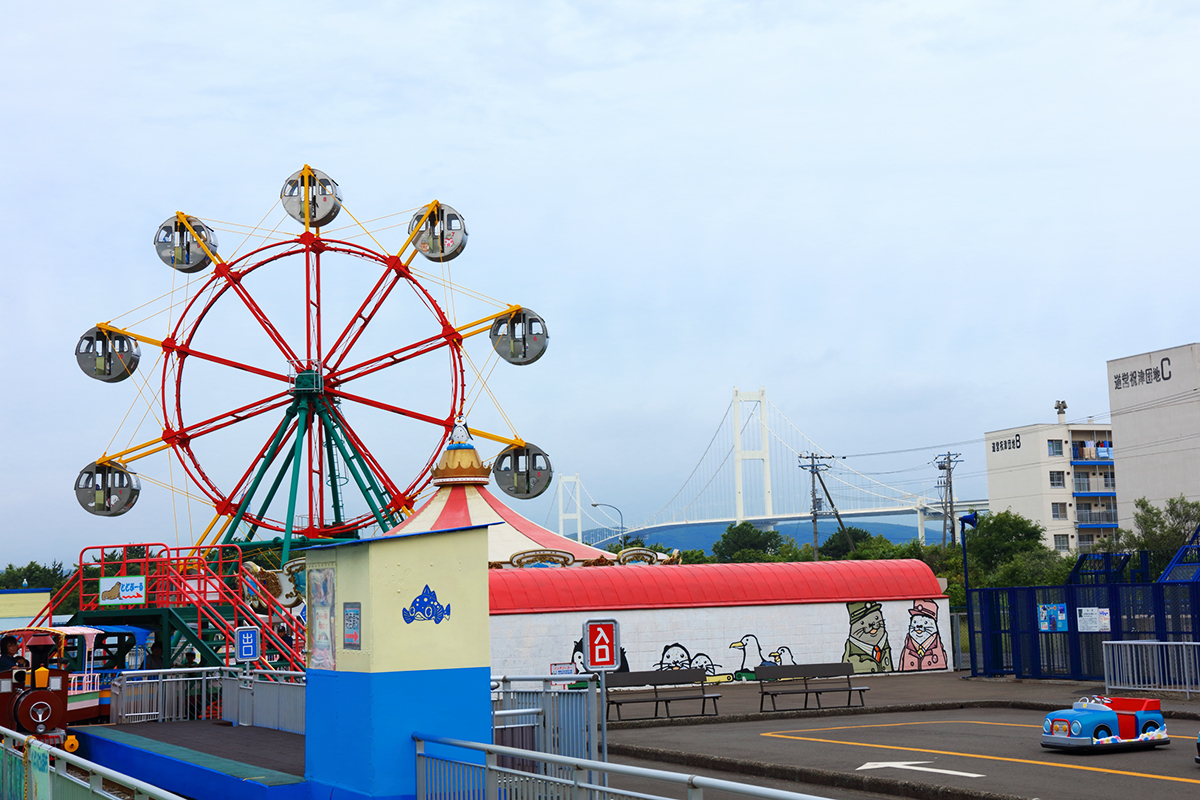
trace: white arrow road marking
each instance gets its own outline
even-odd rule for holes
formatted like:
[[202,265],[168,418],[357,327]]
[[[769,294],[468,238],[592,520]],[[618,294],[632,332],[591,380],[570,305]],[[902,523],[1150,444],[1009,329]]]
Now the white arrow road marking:
[[886,768],[894,768],[974,778],[983,777],[985,775],[965,772],[924,767],[917,765],[932,763],[928,761],[918,761],[914,762],[868,762],[857,768],[859,770]]

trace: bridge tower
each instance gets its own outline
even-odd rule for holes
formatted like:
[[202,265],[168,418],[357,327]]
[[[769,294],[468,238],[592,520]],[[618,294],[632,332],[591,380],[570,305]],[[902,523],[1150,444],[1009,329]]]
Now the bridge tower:
[[[740,523],[746,519],[744,506],[743,485],[743,461],[762,461],[762,475],[764,494],[764,514],[769,517],[773,516],[770,465],[769,431],[766,418],[766,390],[763,386],[756,392],[743,392],[734,386],[733,393],[735,511],[736,522]],[[742,403],[758,403],[761,429],[759,443],[759,449],[753,450],[744,449],[742,439]]]
[[[558,488],[559,528],[558,532],[560,536],[569,537],[564,528],[564,521],[573,519],[575,523],[575,537],[577,542],[582,542],[582,527],[581,498],[580,494],[581,486],[578,472],[572,476],[563,475],[559,479]],[[568,483],[571,488],[567,488]]]

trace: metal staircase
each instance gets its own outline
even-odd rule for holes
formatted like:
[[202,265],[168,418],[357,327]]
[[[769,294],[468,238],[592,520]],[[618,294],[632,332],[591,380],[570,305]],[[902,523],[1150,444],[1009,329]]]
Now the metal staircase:
[[[163,658],[169,664],[190,647],[199,654],[200,665],[214,666],[234,664],[235,630],[239,627],[256,627],[261,631],[262,654],[252,666],[258,669],[304,670],[305,625],[263,587],[262,579],[245,568],[240,547],[229,545],[195,548],[170,548],[160,543],[89,547],[80,554],[79,567],[33,621],[34,625],[49,625],[54,611],[70,596],[77,596],[79,609],[72,617],[71,625],[130,625],[157,630],[171,659]],[[135,586],[144,586],[144,597],[137,601],[114,598],[112,587],[115,578],[130,578]]]

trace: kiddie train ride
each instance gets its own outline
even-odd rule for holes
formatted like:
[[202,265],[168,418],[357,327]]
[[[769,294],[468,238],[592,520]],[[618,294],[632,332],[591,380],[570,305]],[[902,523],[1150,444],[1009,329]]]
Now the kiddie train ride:
[[50,629],[28,628],[3,632],[4,650],[16,650],[17,663],[0,670],[0,727],[27,734],[48,744],[65,747],[72,752],[77,746],[74,739],[67,741],[69,670],[64,659],[63,646],[66,634]]

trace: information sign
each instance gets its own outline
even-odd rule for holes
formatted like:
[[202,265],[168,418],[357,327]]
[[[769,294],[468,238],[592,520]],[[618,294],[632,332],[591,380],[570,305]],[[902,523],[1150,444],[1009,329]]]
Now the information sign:
[[235,628],[236,654],[236,660],[240,662],[249,661],[255,661],[261,658],[261,636],[259,628],[247,626]]
[[614,619],[590,619],[585,622],[583,630],[584,648],[584,667],[590,671],[597,672],[615,671],[620,664],[619,623]]
[[1082,632],[1110,632],[1110,620],[1109,609],[1094,607],[1077,607],[1077,631]]

